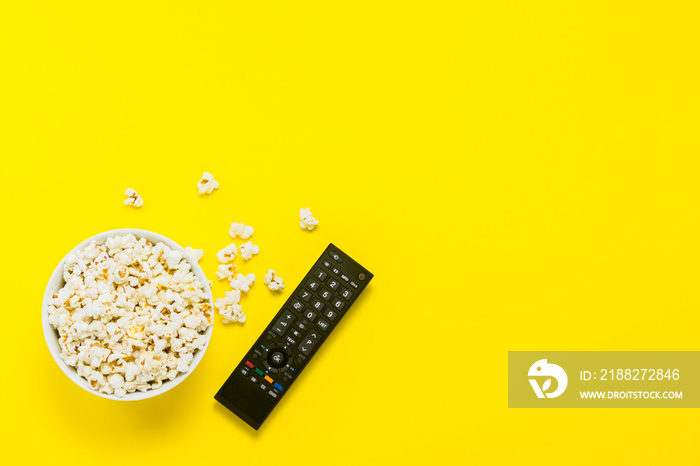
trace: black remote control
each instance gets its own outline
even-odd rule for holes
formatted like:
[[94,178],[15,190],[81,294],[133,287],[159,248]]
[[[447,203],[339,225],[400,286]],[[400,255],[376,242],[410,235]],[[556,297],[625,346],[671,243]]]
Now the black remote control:
[[304,368],[373,277],[373,275],[334,245],[330,244],[285,303],[217,393],[214,398],[255,429],[259,429],[266,418],[298,377]]

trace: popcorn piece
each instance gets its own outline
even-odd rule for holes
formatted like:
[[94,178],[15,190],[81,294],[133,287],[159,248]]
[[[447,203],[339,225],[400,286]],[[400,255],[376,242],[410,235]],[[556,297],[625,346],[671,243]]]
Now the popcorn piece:
[[230,279],[235,276],[235,273],[237,269],[237,265],[231,264],[220,264],[216,273],[217,279],[221,280],[226,279]]
[[220,262],[225,264],[230,262],[234,260],[238,252],[238,250],[235,244],[231,242],[231,244],[227,246],[218,252],[216,256],[219,261]]
[[308,207],[300,209],[300,227],[303,229],[313,230],[314,228],[319,222],[318,220],[314,218],[309,208]]
[[223,316],[223,323],[236,322],[245,322],[246,318],[239,303],[240,302],[241,292],[236,289],[225,292],[225,297],[216,300],[215,305],[219,310],[219,314]]
[[264,278],[264,284],[267,285],[270,290],[276,291],[280,291],[284,289],[283,280],[281,277],[277,276],[275,271],[273,269],[269,269],[267,273]]
[[229,235],[233,238],[239,237],[244,240],[248,239],[253,235],[254,231],[253,227],[244,225],[243,223],[236,223],[232,223],[229,231]]
[[213,175],[207,172],[204,172],[202,178],[198,183],[198,188],[199,194],[212,194],[213,190],[219,188],[219,183],[214,179]]
[[143,199],[139,196],[135,190],[130,188],[125,191],[127,198],[124,202],[125,205],[131,205],[137,208],[141,207],[143,204]]
[[241,245],[240,248],[241,255],[243,259],[248,260],[252,258],[252,255],[255,255],[259,253],[259,247],[255,245],[254,246],[250,240],[246,243]]
[[129,268],[123,265],[114,269],[113,276],[114,283],[121,284],[125,283],[128,278],[129,274]]
[[[197,250],[174,251],[162,243],[153,244],[130,234],[110,237],[101,246],[94,242],[67,258],[64,268],[65,286],[53,295],[47,308],[49,322],[58,332],[62,360],[88,381],[90,387],[99,392],[122,397],[137,390],[145,391],[159,388],[165,380],[174,380],[179,374],[188,371],[195,352],[206,346],[205,330],[214,323],[208,293],[194,275],[191,264],[198,258]],[[227,311],[232,319],[245,319],[234,307]]]
[[185,249],[188,254],[192,262],[198,262],[202,259],[203,255],[203,249],[194,249],[189,246],[188,245]]
[[248,292],[250,288],[254,283],[256,278],[254,274],[250,272],[250,274],[244,276],[243,274],[239,274],[235,277],[230,280],[231,287],[237,290]]

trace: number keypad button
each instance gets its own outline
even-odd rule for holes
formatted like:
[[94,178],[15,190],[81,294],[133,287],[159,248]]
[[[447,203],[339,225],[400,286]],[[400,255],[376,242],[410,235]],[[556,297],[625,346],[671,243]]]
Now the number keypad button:
[[320,288],[320,282],[312,278],[307,281],[306,284],[309,288],[310,289],[315,292],[316,291]]
[[319,293],[320,297],[326,301],[327,302],[329,302],[332,296],[332,293],[328,290],[324,288],[323,287]]
[[311,299],[312,295],[307,291],[303,289],[298,293],[298,295],[303,301],[307,302]]
[[331,288],[335,291],[337,291],[340,286],[340,284],[337,280],[333,279],[331,279],[330,281],[329,279],[328,286]]
[[345,305],[345,303],[341,300],[337,298],[335,298],[332,303],[332,306],[339,311],[343,309]]
[[353,296],[353,293],[349,290],[348,289],[343,287],[340,292],[340,296],[345,299],[348,300]]
[[327,309],[323,314],[325,317],[332,321],[334,321],[336,318],[338,314],[334,311],[330,309]]
[[324,281],[328,275],[328,274],[319,268],[317,268],[314,272],[314,277],[321,281]]
[[322,311],[325,306],[320,300],[316,299],[311,303],[311,305],[314,309],[318,311]]

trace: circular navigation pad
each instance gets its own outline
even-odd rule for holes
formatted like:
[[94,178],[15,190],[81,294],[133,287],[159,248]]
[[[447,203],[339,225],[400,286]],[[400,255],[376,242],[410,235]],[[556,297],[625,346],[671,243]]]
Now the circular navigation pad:
[[267,348],[263,363],[267,370],[273,373],[279,373],[284,372],[289,369],[292,353],[289,347],[281,343],[276,343]]

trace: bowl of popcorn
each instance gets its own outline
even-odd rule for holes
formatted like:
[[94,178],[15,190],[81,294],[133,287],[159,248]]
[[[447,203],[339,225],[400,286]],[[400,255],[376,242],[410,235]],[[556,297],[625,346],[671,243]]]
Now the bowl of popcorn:
[[42,318],[43,330],[48,348],[59,367],[71,380],[84,389],[101,397],[118,400],[141,400],[161,394],[182,382],[195,368],[201,360],[211,339],[214,310],[210,285],[198,263],[202,250],[185,249],[166,237],[149,231],[133,229],[120,229],[105,232],[85,240],[64,257],[51,276],[43,299]]

